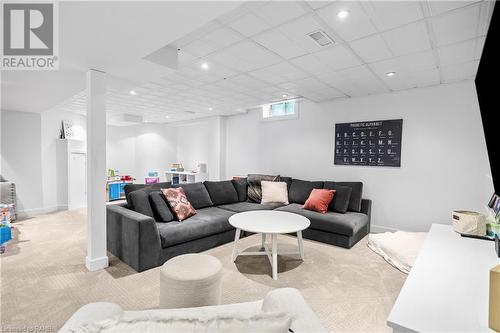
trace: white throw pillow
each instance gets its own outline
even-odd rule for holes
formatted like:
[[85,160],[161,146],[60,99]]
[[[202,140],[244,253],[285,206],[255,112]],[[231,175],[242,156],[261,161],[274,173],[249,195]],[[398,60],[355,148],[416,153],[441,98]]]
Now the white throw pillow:
[[261,181],[262,197],[261,204],[274,202],[278,203],[289,204],[288,198],[288,194],[287,185],[285,182]]
[[124,312],[123,315],[81,326],[70,330],[75,333],[133,333],[137,332],[160,333],[228,333],[232,332],[247,333],[287,333],[291,325],[293,318],[290,314],[281,312],[266,313],[262,312],[257,314],[247,315],[243,314],[237,315],[193,316],[187,314],[151,313],[138,311],[136,312]]

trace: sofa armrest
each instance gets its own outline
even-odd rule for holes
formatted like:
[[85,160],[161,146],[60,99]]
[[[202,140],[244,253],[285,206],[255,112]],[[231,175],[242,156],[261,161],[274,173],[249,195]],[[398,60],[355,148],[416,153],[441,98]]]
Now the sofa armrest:
[[140,272],[157,266],[161,247],[161,242],[158,230],[154,219],[119,205],[107,205],[107,246],[109,251],[123,261],[136,270]]
[[368,232],[370,232],[371,215],[372,201],[373,200],[367,199],[362,199],[361,206],[361,213],[368,215]]
[[322,325],[318,318],[297,289],[291,288],[281,288],[270,291],[263,300],[262,309],[263,312],[286,312],[291,314],[295,317],[292,322],[291,328],[295,333],[310,332],[326,332],[326,329]]

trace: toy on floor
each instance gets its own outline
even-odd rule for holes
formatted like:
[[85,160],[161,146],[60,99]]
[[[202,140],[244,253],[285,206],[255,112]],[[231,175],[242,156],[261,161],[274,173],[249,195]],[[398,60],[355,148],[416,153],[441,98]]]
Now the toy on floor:
[[6,243],[12,239],[10,219],[10,210],[9,206],[4,204],[0,204],[0,254],[3,254],[6,250]]

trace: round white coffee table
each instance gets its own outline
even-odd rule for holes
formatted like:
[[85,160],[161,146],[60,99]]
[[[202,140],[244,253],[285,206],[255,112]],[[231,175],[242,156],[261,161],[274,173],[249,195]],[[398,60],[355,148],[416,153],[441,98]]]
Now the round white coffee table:
[[[232,256],[233,263],[239,255],[267,255],[271,264],[273,279],[277,281],[277,254],[299,254],[302,260],[304,259],[304,252],[302,238],[302,231],[310,226],[310,221],[305,217],[294,213],[279,211],[249,211],[232,215],[229,219],[229,223],[236,228],[235,238]],[[238,241],[240,237],[241,230],[256,233],[262,234],[262,245],[263,251],[253,252],[238,252]],[[277,239],[277,234],[284,234],[296,232],[298,241],[298,252],[278,252]],[[272,248],[270,251],[266,243],[266,235],[271,234]]]

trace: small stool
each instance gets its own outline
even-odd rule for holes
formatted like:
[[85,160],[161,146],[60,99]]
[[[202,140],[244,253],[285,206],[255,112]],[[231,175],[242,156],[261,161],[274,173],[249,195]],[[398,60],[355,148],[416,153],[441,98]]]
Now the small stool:
[[175,308],[197,307],[220,304],[221,292],[222,264],[218,259],[209,255],[201,254],[187,254],[175,257],[164,263],[160,271],[160,308],[170,309]]

